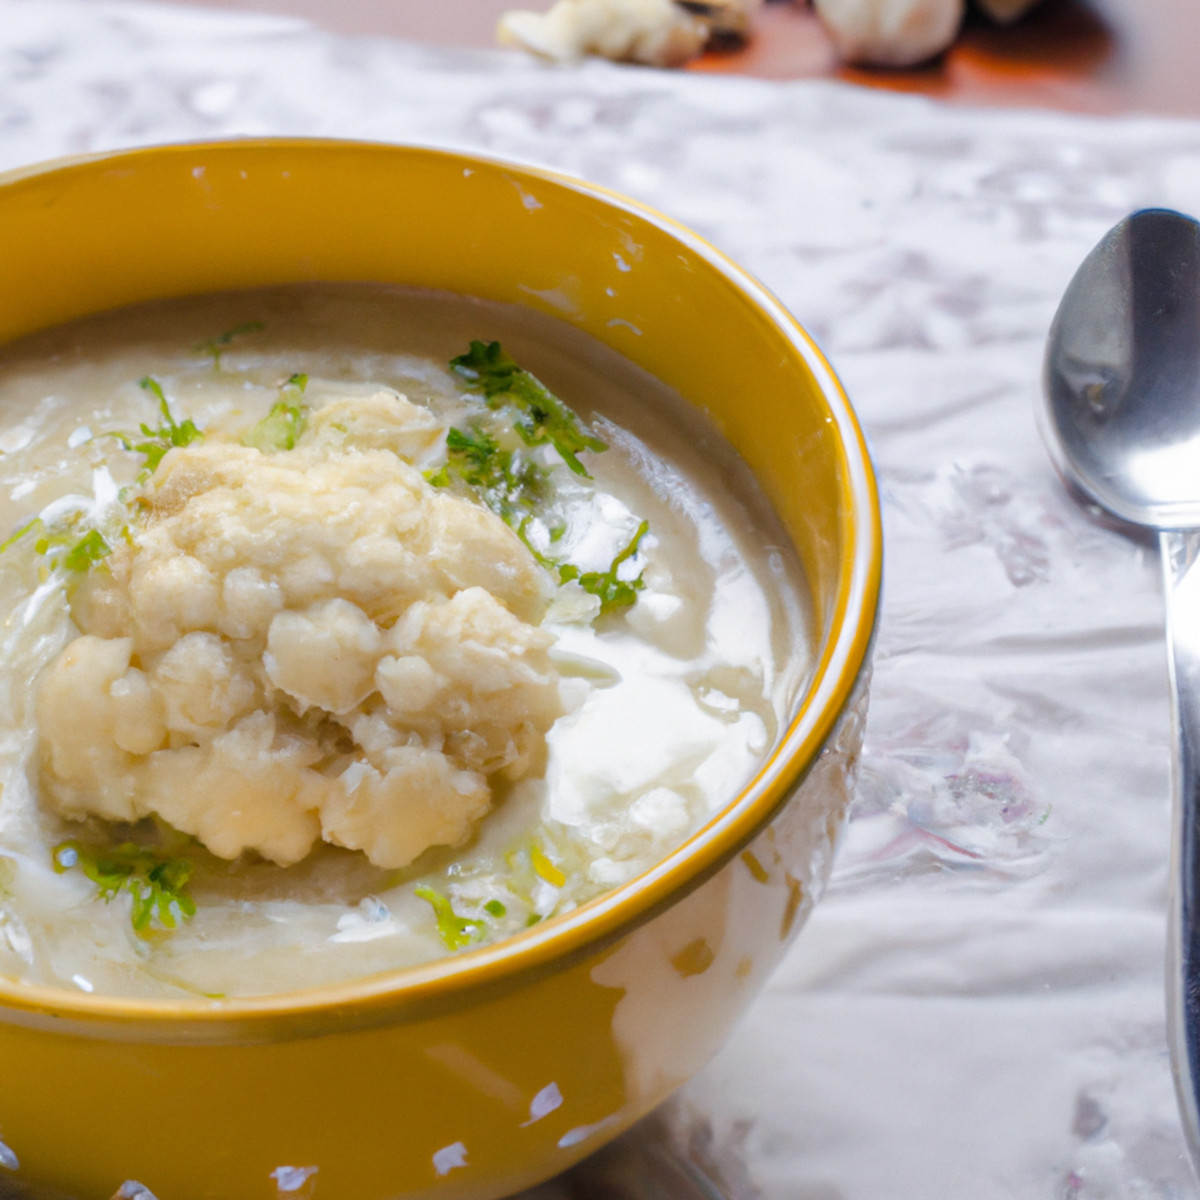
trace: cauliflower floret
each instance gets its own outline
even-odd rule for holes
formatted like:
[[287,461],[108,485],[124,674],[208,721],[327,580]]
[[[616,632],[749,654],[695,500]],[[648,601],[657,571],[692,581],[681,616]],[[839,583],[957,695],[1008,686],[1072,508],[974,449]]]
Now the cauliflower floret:
[[131,667],[109,685],[108,694],[113,708],[113,739],[117,746],[131,755],[144,755],[162,746],[167,730],[167,714],[163,696],[155,689],[142,671]]
[[911,66],[927,60],[942,52],[953,42],[963,18],[965,0],[815,0],[815,9],[836,47],[839,55],[845,61],[895,67]]
[[195,836],[218,856],[233,859],[249,848],[283,866],[302,860],[321,833],[317,811],[328,784],[317,771],[309,769],[323,758],[320,747],[306,738],[279,736],[274,714],[260,711],[250,715],[228,732],[217,735],[206,745],[193,745],[153,753],[137,767],[136,778],[142,816],[154,811],[177,829]]
[[573,61],[587,55],[596,55],[615,60],[662,66],[679,65],[701,53],[711,33],[708,23],[671,0],[558,0],[547,13],[519,9],[505,14],[497,26],[497,36],[502,44],[514,45],[555,61]]
[[248,672],[238,664],[229,645],[215,634],[196,632],[183,636],[159,659],[150,676],[151,685],[165,703],[167,728],[181,740],[190,741],[223,731],[239,716],[257,707],[258,689]]
[[349,848],[364,850],[374,862],[409,862],[430,845],[455,845],[462,842],[475,822],[490,808],[490,792],[485,778],[477,773],[456,768],[446,755],[423,747],[398,747],[388,752],[389,765],[384,773],[370,766],[352,766],[339,778],[340,787],[321,808],[322,834],[327,841]]
[[260,570],[250,567],[236,567],[224,576],[222,588],[222,611],[218,623],[218,631],[228,637],[235,639],[252,639],[263,626],[269,624],[275,614],[283,608],[283,592],[278,583],[266,579]]
[[548,580],[526,547],[497,516],[433,486],[396,452],[426,446],[439,431],[430,414],[391,392],[361,400],[337,399],[318,409],[295,450],[270,452],[216,439],[170,450],[145,490],[145,523],[82,581],[73,598],[73,615],[82,632],[49,668],[38,687],[42,797],[62,814],[134,821],[154,812],[228,859],[250,849],[283,865],[302,859],[318,838],[360,850],[381,867],[402,867],[431,845],[461,843],[491,804],[491,777],[520,778],[542,762],[546,732],[560,712],[557,673],[547,654],[552,638],[536,627],[548,601]]
[[404,654],[399,657],[389,655],[379,660],[374,680],[390,711],[400,717],[418,716],[429,708],[434,699],[446,686],[447,680],[436,672],[427,660],[417,655]]
[[162,647],[171,646],[187,631],[215,628],[220,614],[220,587],[215,573],[196,558],[183,554],[169,557],[147,557],[136,561],[130,582],[130,604],[144,628],[141,640]]
[[[244,616],[257,628],[262,616],[241,612],[243,581],[231,592],[224,581],[239,569],[250,569],[275,594],[258,596],[254,603],[298,610],[335,597],[349,600],[377,622],[388,625],[413,601],[481,585],[524,621],[539,621],[548,599],[547,579],[519,538],[489,511],[429,485],[417,470],[390,451],[337,445],[305,435],[294,451],[266,454],[246,446],[210,441],[172,450],[163,460],[147,494],[148,522],[132,546],[121,544],[83,584],[74,612],[85,633],[96,612],[121,611],[139,653],[164,649],[186,631],[212,630]],[[133,611],[124,613],[120,598],[102,595],[113,589],[126,595]]]
[[128,678],[132,648],[130,638],[108,639],[82,636],[67,645],[42,678],[36,701],[36,715],[43,748],[43,781],[49,781],[55,805],[65,816],[83,817],[90,812],[112,820],[135,820],[138,815],[128,768],[135,757],[125,745],[154,748],[167,740],[162,703],[148,702],[144,689],[145,675],[123,690],[119,685]]
[[269,681],[296,701],[302,714],[311,706],[341,716],[357,708],[374,690],[374,675],[381,639],[380,629],[356,606],[340,598],[321,603],[301,613],[285,611],[275,616],[269,627],[264,663]]
[[[487,775],[500,770],[517,779],[532,767],[535,754],[544,746],[542,735],[559,713],[556,674],[547,652],[553,640],[551,635],[516,620],[482,588],[470,588],[444,604],[415,603],[386,636],[391,655],[380,660],[376,678],[383,699],[393,711],[410,712],[409,721],[419,729],[424,721],[437,727],[453,754],[463,765]],[[415,678],[418,691],[429,691],[417,713],[404,687]],[[425,663],[428,673],[423,672],[415,663]]]
[[412,403],[398,393],[381,390],[366,398],[342,397],[325,403],[310,415],[307,438],[310,443],[328,444],[339,447],[350,443],[360,449],[387,449],[410,461],[418,459],[445,435],[443,429],[431,412]]

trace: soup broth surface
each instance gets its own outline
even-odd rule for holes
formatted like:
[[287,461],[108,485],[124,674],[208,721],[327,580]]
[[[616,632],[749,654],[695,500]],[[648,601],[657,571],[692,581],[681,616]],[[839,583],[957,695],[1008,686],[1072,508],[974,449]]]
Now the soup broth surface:
[[[365,285],[311,285],[191,298],[109,313],[29,337],[0,350],[0,541],[0,603],[7,614],[0,646],[0,977],[91,992],[148,997],[218,997],[286,992],[414,964],[514,933],[574,908],[658,862],[733,798],[771,751],[796,704],[810,669],[807,600],[797,557],[749,472],[707,420],[664,385],[576,330],[525,310],[451,295]],[[506,503],[445,471],[451,429],[476,438],[505,418],[451,361],[475,342],[494,343],[579,415],[580,427],[608,448],[580,450],[577,471],[555,449],[508,438],[515,463],[534,462],[545,511],[504,511],[506,550],[539,588],[528,655],[551,664],[537,685],[541,716],[525,719],[503,770],[474,772],[475,804],[487,810],[401,866],[396,848],[351,849],[347,821],[292,863],[284,840],[231,855],[217,836],[183,837],[155,814],[113,821],[88,804],[87,764],[67,789],[60,766],[85,740],[86,697],[69,713],[71,654],[89,645],[80,628],[104,628],[107,579],[164,518],[143,501],[183,460],[227,445],[254,467],[264,435],[281,466],[325,429],[346,437],[350,460],[367,453],[332,413],[417,405],[416,435],[395,453],[444,493],[499,511]],[[309,627],[283,621],[259,686],[271,690]],[[335,720],[300,696],[284,713],[294,740]],[[387,703],[372,691],[356,701],[351,756]],[[328,752],[305,769],[327,778],[369,768]],[[192,424],[154,465],[139,443]],[[410,614],[390,614],[368,636],[395,639]],[[126,847],[117,874],[105,875],[104,847]],[[169,748],[192,752],[177,723]],[[411,734],[412,754],[425,754],[429,738]],[[147,762],[169,746],[137,748]]]

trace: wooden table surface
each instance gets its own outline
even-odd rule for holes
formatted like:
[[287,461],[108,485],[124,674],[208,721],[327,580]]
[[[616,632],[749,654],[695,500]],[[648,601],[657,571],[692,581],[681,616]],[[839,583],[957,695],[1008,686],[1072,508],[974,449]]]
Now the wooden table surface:
[[[1002,29],[971,16],[957,44],[941,61],[916,71],[867,71],[839,67],[821,26],[803,0],[774,0],[760,13],[753,41],[741,51],[706,55],[687,69],[785,79],[832,75],[869,86],[924,93],[952,101],[1041,106],[1102,113],[1133,112],[1200,116],[1200,71],[1196,64],[1200,35],[1200,0],[1048,0],[1016,26]],[[298,15],[335,32],[381,34],[440,44],[492,46],[497,16],[510,7],[548,8],[550,0],[200,0],[209,5]]]

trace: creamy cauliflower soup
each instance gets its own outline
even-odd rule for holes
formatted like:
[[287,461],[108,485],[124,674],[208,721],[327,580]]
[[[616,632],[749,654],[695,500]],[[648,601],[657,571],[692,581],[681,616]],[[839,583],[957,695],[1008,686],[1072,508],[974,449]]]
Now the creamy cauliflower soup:
[[7,616],[0,646],[0,976],[122,996],[219,997],[287,991],[413,964],[506,936],[566,911],[652,866],[731,799],[769,752],[808,675],[806,605],[796,557],[742,462],[678,396],[582,334],[518,309],[435,293],[347,284],[207,296],[104,314],[0,349],[0,593]]

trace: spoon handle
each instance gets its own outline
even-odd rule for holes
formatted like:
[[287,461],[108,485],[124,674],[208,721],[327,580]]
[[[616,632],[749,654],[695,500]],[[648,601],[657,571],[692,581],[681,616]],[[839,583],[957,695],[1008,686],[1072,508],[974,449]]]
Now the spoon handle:
[[1169,662],[1175,742],[1172,777],[1172,833],[1167,981],[1168,1033],[1174,1079],[1183,1126],[1194,1166],[1200,1171],[1200,965],[1200,531],[1164,531],[1159,534],[1165,585]]

